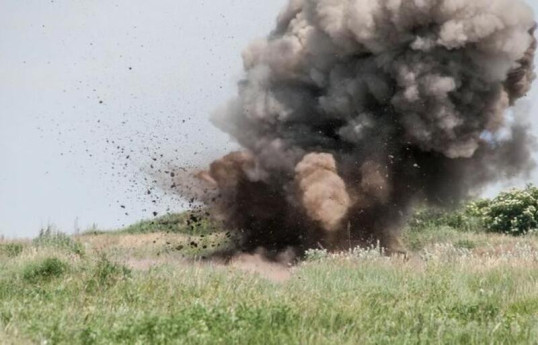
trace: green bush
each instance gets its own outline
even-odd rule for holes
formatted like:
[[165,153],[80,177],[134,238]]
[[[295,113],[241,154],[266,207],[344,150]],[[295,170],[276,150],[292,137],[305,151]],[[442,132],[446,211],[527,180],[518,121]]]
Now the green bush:
[[488,231],[492,232],[519,235],[525,234],[538,228],[538,188],[532,185],[528,185],[525,189],[514,189],[500,194],[495,198],[491,200],[482,200],[472,203],[467,207],[468,213],[479,217]]
[[36,283],[44,281],[48,281],[54,278],[59,277],[65,273],[69,265],[57,258],[48,258],[36,263],[31,263],[26,266],[23,271],[23,279],[28,282],[32,283]]

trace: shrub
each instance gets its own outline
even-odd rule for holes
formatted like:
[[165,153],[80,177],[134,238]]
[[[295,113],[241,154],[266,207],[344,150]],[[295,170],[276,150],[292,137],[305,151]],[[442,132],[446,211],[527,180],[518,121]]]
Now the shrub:
[[57,258],[48,258],[44,260],[36,263],[31,263],[26,266],[23,271],[23,279],[31,283],[35,283],[43,281],[48,281],[54,278],[58,277],[62,275],[66,272],[69,265]]
[[504,233],[515,235],[521,235],[530,232],[538,227],[538,188],[532,185],[528,185],[525,189],[514,189],[500,194],[495,198],[491,200],[482,200],[472,203],[468,207],[468,212],[476,216],[480,217],[486,229],[491,232]]

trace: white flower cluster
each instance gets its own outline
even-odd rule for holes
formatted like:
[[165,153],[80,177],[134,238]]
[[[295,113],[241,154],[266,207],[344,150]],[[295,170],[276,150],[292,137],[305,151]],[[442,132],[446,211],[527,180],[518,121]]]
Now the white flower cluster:
[[305,252],[305,257],[307,261],[318,261],[326,259],[342,259],[353,260],[357,259],[362,260],[368,260],[389,259],[389,257],[385,255],[385,250],[379,244],[368,247],[356,247],[348,251],[337,252],[333,253],[330,252],[326,249],[311,249]]
[[500,195],[492,200],[483,200],[472,203],[467,207],[469,213],[480,218],[488,230],[494,232],[507,233],[516,235],[525,234],[538,228],[538,188],[531,185],[522,190],[513,189]]

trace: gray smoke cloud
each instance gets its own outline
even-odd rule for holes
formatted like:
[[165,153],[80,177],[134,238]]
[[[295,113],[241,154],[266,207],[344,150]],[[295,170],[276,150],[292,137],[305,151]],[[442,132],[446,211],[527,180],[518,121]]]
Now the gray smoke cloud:
[[278,250],[291,246],[301,249],[319,245],[333,249],[379,241],[389,250],[399,250],[399,228],[416,201],[446,206],[456,203],[490,182],[527,172],[534,166],[531,157],[532,140],[526,123],[506,121],[508,108],[528,92],[534,79],[533,62],[536,45],[534,34],[535,22],[531,8],[520,0],[291,0],[278,18],[275,30],[266,38],[253,42],[243,53],[245,77],[239,84],[239,95],[213,117],[214,124],[232,136],[245,149],[214,162],[203,176],[219,193],[204,201],[216,207],[227,225],[243,234],[243,248],[250,250],[261,247]]

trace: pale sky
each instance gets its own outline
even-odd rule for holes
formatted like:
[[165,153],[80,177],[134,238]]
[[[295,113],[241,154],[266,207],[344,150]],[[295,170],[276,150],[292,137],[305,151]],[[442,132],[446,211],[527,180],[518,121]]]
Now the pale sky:
[[[253,39],[266,35],[273,28],[276,15],[287,0],[154,0],[1,0],[0,9],[0,237],[34,237],[42,226],[54,223],[61,231],[72,232],[76,225],[83,230],[94,224],[103,229],[113,229],[158,214],[183,210],[186,205],[175,198],[160,195],[156,190],[147,191],[155,186],[144,172],[150,165],[161,166],[170,161],[179,166],[203,165],[234,147],[228,138],[209,123],[209,114],[236,94],[236,84],[242,74],[241,50]],[[525,101],[532,104],[532,115],[538,111],[538,85]],[[528,1],[538,14],[538,0]]]

